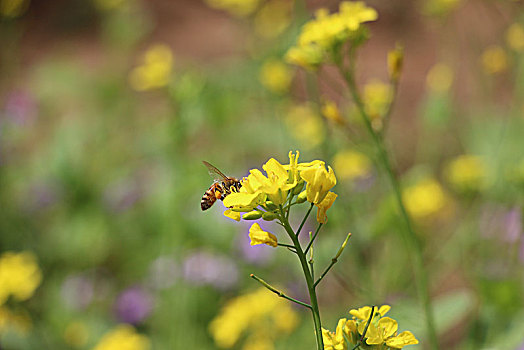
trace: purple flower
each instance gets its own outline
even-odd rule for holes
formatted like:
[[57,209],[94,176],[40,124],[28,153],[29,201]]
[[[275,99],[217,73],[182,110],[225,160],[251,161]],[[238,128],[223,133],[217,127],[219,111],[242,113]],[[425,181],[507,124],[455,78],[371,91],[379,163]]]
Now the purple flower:
[[65,304],[70,308],[76,310],[82,310],[89,306],[93,299],[94,293],[94,288],[92,280],[84,276],[80,275],[74,275],[66,278],[63,283],[61,289],[61,295],[63,299]]
[[125,323],[136,324],[140,323],[150,315],[153,307],[153,299],[150,293],[149,293],[140,287],[132,287],[123,291],[117,298],[115,305],[115,313],[118,320]]
[[515,207],[509,211],[506,215],[505,219],[506,229],[506,234],[508,242],[512,243],[516,242],[523,233],[521,209],[519,207]]
[[189,255],[185,260],[183,264],[183,273],[186,280],[196,285],[211,285],[220,290],[226,290],[235,285],[238,279],[238,269],[232,260],[225,256],[210,253],[203,251],[196,251]]

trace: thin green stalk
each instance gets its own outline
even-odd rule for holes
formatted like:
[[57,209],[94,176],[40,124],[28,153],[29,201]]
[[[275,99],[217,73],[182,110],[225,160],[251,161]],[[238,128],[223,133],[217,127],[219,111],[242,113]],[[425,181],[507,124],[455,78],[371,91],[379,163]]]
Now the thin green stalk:
[[304,217],[297,231],[296,235],[298,236],[300,233],[310,213],[313,208],[314,204],[312,202],[308,211]]
[[304,251],[306,255],[307,253],[311,247],[319,232],[323,224],[321,223],[320,222],[315,233],[312,238],[311,238],[309,243],[305,250]]
[[308,264],[306,255],[302,249],[297,236],[291,227],[285,216],[285,213],[281,205],[280,207],[280,219],[285,229],[295,246],[305,278],[310,298],[310,303],[314,324],[317,347],[318,350],[323,350],[324,348],[321,327],[321,322],[320,315],[314,282]]
[[342,253],[346,246],[348,241],[351,236],[351,233],[349,233],[335,256],[332,260],[329,266],[323,272],[315,283],[315,287],[317,286],[329,271],[333,266],[334,264],[338,262],[338,259]]
[[347,84],[353,99],[359,110],[360,114],[368,132],[372,138],[378,151],[380,161],[385,169],[394,191],[396,201],[400,210],[406,229],[403,233],[404,238],[408,246],[408,253],[412,261],[417,282],[417,288],[418,294],[424,309],[426,325],[430,345],[433,350],[439,349],[438,341],[436,332],[427,279],[427,272],[423,260],[422,246],[416,234],[402,199],[400,183],[394,173],[382,137],[373,130],[370,119],[365,110],[364,104],[361,98],[351,72],[344,70],[340,65],[339,68]]
[[311,309],[311,305],[308,304],[288,296],[286,294],[272,286],[268,283],[254,274],[250,274],[250,277],[254,279],[260,283],[265,287],[279,296],[283,298],[308,308]]

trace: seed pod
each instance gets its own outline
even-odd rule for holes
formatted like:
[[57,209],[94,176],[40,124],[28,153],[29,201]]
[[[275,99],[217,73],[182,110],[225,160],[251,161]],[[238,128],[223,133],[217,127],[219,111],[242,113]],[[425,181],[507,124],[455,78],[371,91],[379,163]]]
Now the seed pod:
[[258,210],[254,210],[247,213],[242,216],[242,219],[247,220],[256,220],[260,218],[261,218],[264,213],[262,211]]
[[298,203],[302,203],[306,201],[307,199],[307,191],[305,190],[301,192],[298,196],[296,202]]
[[265,204],[266,208],[270,211],[273,211],[278,209],[278,205],[277,207],[272,201],[266,201]]
[[266,221],[270,221],[274,220],[279,216],[275,213],[271,212],[266,212],[262,214],[262,219]]

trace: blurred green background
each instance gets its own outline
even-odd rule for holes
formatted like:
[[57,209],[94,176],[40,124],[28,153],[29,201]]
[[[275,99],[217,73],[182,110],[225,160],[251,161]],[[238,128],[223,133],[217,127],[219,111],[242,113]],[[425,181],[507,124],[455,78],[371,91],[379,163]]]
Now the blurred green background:
[[[333,166],[339,182],[333,190],[339,195],[315,249],[316,262],[327,265],[348,232],[354,233],[342,258],[318,288],[324,326],[333,330],[338,319],[361,305],[392,305],[391,315],[423,341],[425,333],[406,247],[395,232],[402,229],[387,179],[375,162],[373,149],[337,72],[328,66],[312,74],[284,64],[283,57],[304,21],[319,7],[338,8],[338,1],[242,0],[149,0],[0,0],[0,348],[10,349],[217,349],[208,327],[227,301],[260,288],[248,275],[254,272],[302,300],[308,295],[296,260],[287,251],[264,246],[249,246],[248,225],[225,218],[221,201],[203,213],[198,203],[212,181],[201,161],[209,161],[228,175],[240,178],[272,157],[284,163],[290,150],[300,150],[301,162],[320,158]],[[358,77],[370,114],[380,116],[390,101],[386,55],[399,41],[405,46],[405,63],[387,134],[404,190],[405,200],[423,242],[441,345],[447,349],[524,349],[524,235],[522,221],[524,206],[524,16],[522,0],[440,0],[388,2],[375,0],[366,3],[378,10],[379,20],[369,24],[370,39],[359,52]],[[233,349],[310,349],[314,343],[309,312],[293,306],[290,312],[299,317],[285,332],[269,322],[264,326],[272,341],[258,342],[247,332]],[[340,116],[351,121],[349,130],[336,121]],[[279,227],[260,223],[279,236]],[[298,211],[292,222],[296,225],[305,213]],[[314,218],[305,226],[312,231]]]

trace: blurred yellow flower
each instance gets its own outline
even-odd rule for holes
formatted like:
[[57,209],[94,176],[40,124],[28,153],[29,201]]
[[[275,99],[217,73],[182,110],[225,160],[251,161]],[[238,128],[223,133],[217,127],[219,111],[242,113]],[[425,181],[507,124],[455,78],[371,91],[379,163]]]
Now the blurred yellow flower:
[[402,71],[404,58],[404,49],[402,45],[397,44],[395,48],[389,51],[387,56],[388,70],[389,76],[392,81],[398,81],[399,78]]
[[76,321],[77,322],[72,322],[68,324],[63,334],[64,342],[71,347],[75,348],[79,348],[84,347],[88,340],[89,332],[87,327],[84,322]]
[[149,339],[145,336],[137,333],[133,327],[127,324],[122,324],[105,334],[95,347],[94,350],[147,350],[151,348]]
[[331,100],[327,99],[324,99],[321,108],[321,112],[322,114],[325,118],[334,122],[341,125],[345,124],[345,122],[335,102]]
[[370,159],[365,155],[357,151],[353,150],[345,150],[337,153],[334,158],[333,163],[334,168],[336,171],[337,175],[340,179],[355,180],[353,179],[364,178],[370,176],[372,169],[372,164]]
[[257,8],[261,0],[204,0],[210,7],[221,10],[224,10],[237,17],[244,17],[248,16],[254,12]]
[[483,53],[481,57],[481,61],[484,71],[488,74],[495,74],[500,73],[508,69],[509,63],[509,59],[505,51],[502,47],[498,46],[489,46]]
[[262,230],[258,223],[254,223],[249,230],[249,236],[251,240],[250,245],[254,245],[265,244],[273,247],[277,247],[278,242],[277,241],[277,237],[271,233]]
[[267,60],[263,65],[260,72],[259,79],[264,86],[265,87],[272,92],[279,94],[282,94],[288,91],[293,77],[292,71],[287,65],[280,61],[276,60]]
[[254,20],[254,31],[260,36],[264,38],[275,38],[284,32],[288,28],[291,23],[291,18],[293,1],[283,0],[270,0],[259,9],[256,14]]
[[441,185],[435,180],[431,178],[427,178],[420,181],[414,185],[405,189],[403,192],[403,197],[404,203],[409,214],[418,219],[426,217],[439,212],[447,204],[448,199]]
[[15,18],[20,16],[26,11],[29,6],[30,0],[0,0],[0,15],[4,17],[11,18]]
[[462,0],[428,0],[424,5],[424,9],[427,14],[432,15],[445,15],[457,8],[461,4]]
[[454,73],[450,66],[444,63],[437,63],[430,69],[426,77],[426,85],[429,90],[435,93],[443,93],[449,91],[452,85],[454,78]]
[[149,48],[146,52],[143,59],[143,64],[133,69],[129,75],[129,82],[132,88],[138,91],[144,91],[158,88],[166,86],[169,82],[171,76],[173,64],[173,56],[169,47],[162,44],[158,44]]
[[477,191],[483,189],[486,184],[486,167],[482,158],[477,156],[469,155],[462,155],[457,157],[447,164],[445,171],[445,175],[450,184],[452,184],[457,190],[464,191]]
[[[255,340],[261,332],[271,344],[277,336],[288,334],[295,329],[299,321],[298,316],[289,303],[282,299],[274,296],[273,294],[262,287],[253,292],[239,296],[226,303],[220,312],[211,322],[209,326],[209,330],[217,346],[221,348],[232,348],[244,334],[254,334]],[[254,341],[252,345],[247,342],[251,337],[248,336],[246,342],[245,346],[256,346]],[[265,346],[269,346],[268,343],[261,343]]]
[[42,278],[42,274],[37,264],[36,257],[33,253],[26,251],[21,253],[9,252],[5,252],[0,258],[0,305],[3,305],[10,295],[20,301],[29,299],[41,282]]
[[288,128],[293,137],[299,141],[301,141],[306,149],[314,148],[323,142],[325,137],[325,132],[323,123],[320,115],[317,114],[310,105],[306,104],[302,105],[297,105],[292,107],[287,114],[285,120]]
[[317,222],[321,223],[323,224],[327,222],[327,213],[326,215],[327,210],[331,207],[338,195],[330,191],[326,196],[320,203],[316,204],[317,208]]
[[321,165],[302,170],[300,173],[301,178],[307,183],[306,188],[307,195],[307,199],[310,203],[319,204],[324,200],[328,193],[330,189],[336,185],[336,178],[333,170],[329,165],[326,171],[325,165],[321,163]]
[[392,88],[387,84],[379,80],[373,80],[364,86],[363,95],[363,100],[365,105],[365,109],[371,120],[372,125],[375,130],[381,130],[383,125],[382,119],[385,115],[388,109],[392,99]]
[[518,23],[513,23],[508,29],[506,33],[506,42],[510,48],[517,52],[524,52],[524,27]]
[[294,47],[290,48],[286,53],[284,58],[287,63],[299,66],[307,70],[316,70],[323,60],[324,53],[320,47],[316,45],[305,45],[307,46]]

